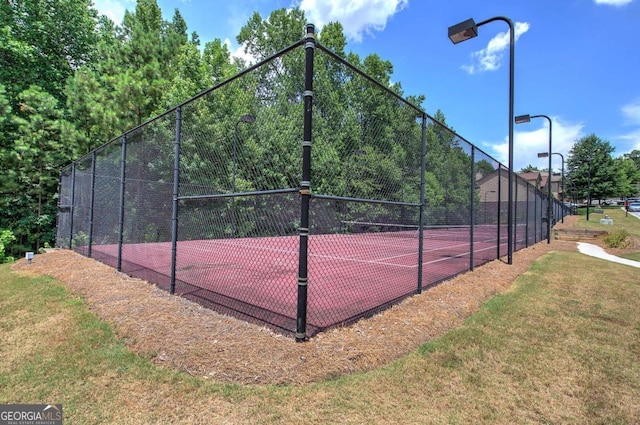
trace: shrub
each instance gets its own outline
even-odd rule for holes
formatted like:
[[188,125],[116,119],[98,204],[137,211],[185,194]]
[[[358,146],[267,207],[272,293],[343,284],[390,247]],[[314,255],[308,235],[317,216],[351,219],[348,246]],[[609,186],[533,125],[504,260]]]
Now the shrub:
[[0,229],[0,263],[4,263],[14,261],[14,257],[6,256],[5,251],[5,247],[16,239],[14,235],[11,230]]
[[608,248],[624,248],[628,247],[629,243],[628,239],[629,233],[624,229],[618,229],[613,232],[609,234],[604,238],[604,242]]

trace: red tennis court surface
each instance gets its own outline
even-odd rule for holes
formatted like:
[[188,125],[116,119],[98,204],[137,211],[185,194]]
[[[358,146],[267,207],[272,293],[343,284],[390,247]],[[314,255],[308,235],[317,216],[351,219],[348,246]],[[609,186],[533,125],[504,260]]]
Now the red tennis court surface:
[[[220,312],[274,327],[286,333],[293,333],[296,329],[299,236],[180,241],[177,245],[176,268],[176,293]],[[418,288],[418,238],[405,235],[381,233],[313,235],[309,236],[307,330],[307,335],[311,336],[327,328],[351,322],[379,311],[416,292]],[[423,288],[470,269],[470,245],[468,232],[430,237],[425,231],[423,251]],[[171,242],[158,243],[126,244],[122,246],[122,272],[150,281],[164,289],[169,290],[171,267]],[[474,266],[497,258],[497,228],[493,226],[493,232],[474,236]],[[93,257],[112,266],[117,266],[118,245],[94,245],[92,249]],[[506,254],[506,244],[502,244],[501,252]]]

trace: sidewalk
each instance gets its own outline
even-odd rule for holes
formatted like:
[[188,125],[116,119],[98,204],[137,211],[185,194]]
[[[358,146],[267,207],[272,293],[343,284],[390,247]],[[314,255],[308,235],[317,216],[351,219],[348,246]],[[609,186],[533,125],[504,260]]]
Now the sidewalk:
[[579,252],[583,253],[583,254],[603,259],[609,261],[627,265],[638,268],[640,268],[640,262],[619,257],[606,253],[601,247],[588,243],[578,242],[577,245]]

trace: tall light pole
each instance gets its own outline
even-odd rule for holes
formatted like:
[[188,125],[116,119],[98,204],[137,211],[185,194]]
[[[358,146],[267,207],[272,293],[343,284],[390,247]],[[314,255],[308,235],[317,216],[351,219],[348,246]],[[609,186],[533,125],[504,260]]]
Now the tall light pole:
[[508,18],[499,16],[482,21],[476,24],[472,18],[448,28],[448,35],[451,41],[455,44],[465,41],[478,35],[478,27],[499,20],[508,24],[510,37],[509,86],[509,110],[508,159],[509,177],[508,184],[508,234],[507,238],[508,254],[508,264],[512,265],[513,247],[513,182],[514,178],[513,167],[513,154],[514,94],[514,60],[515,54],[514,50],[515,44],[514,26],[512,21]]
[[[530,122],[531,118],[545,118],[549,124],[549,130],[548,137],[549,149],[547,155],[549,159],[548,162],[548,172],[547,189],[548,195],[547,218],[547,242],[549,245],[551,238],[552,205],[551,177],[552,179],[552,161],[551,157],[552,149],[552,121],[547,115],[535,115],[531,116],[527,114],[525,115],[520,115],[515,117],[515,123],[520,124]],[[538,157],[541,157],[539,153]]]
[[238,137],[238,124],[242,122],[243,123],[251,123],[255,122],[256,118],[254,115],[247,114],[241,116],[234,126],[233,152],[232,155],[233,159],[232,174],[232,188],[233,198],[231,207],[232,213],[232,234],[234,239],[236,236],[236,227],[235,206],[236,202],[235,198],[236,186],[237,153]]

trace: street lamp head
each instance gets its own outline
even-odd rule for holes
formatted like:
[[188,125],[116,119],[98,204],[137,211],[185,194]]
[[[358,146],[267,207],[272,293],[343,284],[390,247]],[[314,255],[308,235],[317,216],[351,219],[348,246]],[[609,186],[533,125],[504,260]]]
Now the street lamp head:
[[241,116],[239,121],[245,123],[252,123],[256,121],[256,117],[254,115],[248,114],[247,115],[243,115]]
[[529,114],[525,114],[527,115],[520,115],[515,117],[515,123],[518,124],[529,123],[531,118]]
[[465,41],[478,35],[477,26],[473,19],[469,19],[465,21],[452,26],[448,28],[448,35],[451,41],[455,44]]
[[545,158],[549,156],[548,152],[540,152],[542,153],[538,153],[537,156],[539,158]]

